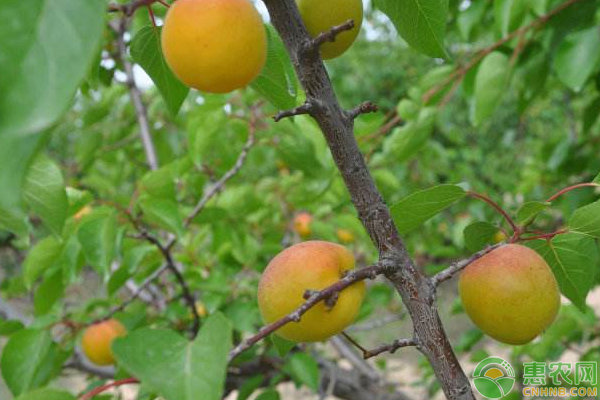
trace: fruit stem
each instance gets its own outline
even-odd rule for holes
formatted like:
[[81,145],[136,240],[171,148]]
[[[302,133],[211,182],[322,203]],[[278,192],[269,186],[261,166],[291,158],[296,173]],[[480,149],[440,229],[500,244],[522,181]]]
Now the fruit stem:
[[591,182],[593,183],[582,183],[570,186],[561,190],[550,197],[546,202],[552,202],[561,196],[575,189],[581,188],[584,187],[600,187],[600,184]]
[[468,195],[472,197],[476,198],[485,202],[492,206],[495,209],[504,217],[511,227],[515,235],[520,234],[520,230],[519,228],[507,212],[498,204],[490,198],[482,194],[477,193],[472,191],[467,191]]
[[95,396],[104,392],[114,387],[118,387],[124,385],[131,384],[135,384],[141,382],[135,378],[124,378],[126,379],[117,380],[107,384],[98,387],[88,392],[81,395],[80,400],[90,400]]

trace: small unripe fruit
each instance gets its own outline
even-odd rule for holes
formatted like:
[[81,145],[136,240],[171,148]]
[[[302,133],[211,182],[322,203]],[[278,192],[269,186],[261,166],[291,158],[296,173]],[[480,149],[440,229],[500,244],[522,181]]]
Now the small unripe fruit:
[[114,339],[126,335],[126,329],[117,319],[110,319],[91,326],[86,329],[82,338],[82,348],[84,353],[90,361],[98,365],[103,366],[114,364],[114,359],[111,348],[111,345]]
[[83,206],[78,212],[73,215],[73,218],[77,221],[81,220],[83,217],[89,214],[93,211],[92,206],[88,205]]
[[560,306],[560,296],[557,282],[550,268],[543,258],[533,250],[522,245],[511,244],[500,247],[483,256],[466,267],[460,276],[459,291],[465,310],[471,319],[484,333],[501,342],[514,345],[526,344],[543,332],[554,320]]
[[161,42],[164,56],[169,66],[176,76],[185,84],[201,91],[213,93],[225,93],[244,87],[253,81],[260,73],[266,61],[267,45],[266,33],[261,16],[249,0],[178,0],[170,6],[163,26]]
[[503,232],[502,231],[498,231],[494,236],[493,238],[493,242],[496,244],[504,241],[507,239],[507,235]]
[[311,227],[311,223],[313,218],[312,215],[306,212],[302,212],[297,215],[294,219],[294,231],[303,238],[306,238],[310,236],[312,232]]
[[354,234],[350,231],[346,229],[338,229],[336,233],[339,240],[343,243],[353,243],[355,239]]
[[[346,273],[354,268],[354,258],[352,253],[343,246],[333,243],[321,241],[308,241],[291,246],[280,253],[269,263],[261,278],[258,290],[258,301],[261,314],[266,323],[271,323],[289,314],[305,302],[304,295],[307,290],[321,290],[339,281]],[[365,283],[360,281],[343,290],[332,307],[323,302],[319,303],[304,314],[299,322],[291,322],[276,331],[279,336],[295,342],[311,342],[324,340],[340,332],[353,322],[357,315],[365,293]]]
[[350,20],[354,20],[354,26],[351,30],[340,33],[335,39],[335,42],[327,42],[321,46],[321,55],[323,59],[330,59],[338,57],[346,51],[352,44],[358,35],[362,25],[363,13],[363,9],[362,0],[296,0],[301,15],[308,31],[312,37],[316,37],[321,33],[326,32],[335,26],[340,25]]

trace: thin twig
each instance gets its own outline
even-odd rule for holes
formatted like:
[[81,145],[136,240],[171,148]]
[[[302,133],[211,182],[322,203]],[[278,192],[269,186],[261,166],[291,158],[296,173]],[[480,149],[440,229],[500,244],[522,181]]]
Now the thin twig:
[[175,263],[171,254],[170,249],[163,245],[158,239],[144,231],[143,231],[140,236],[156,246],[164,257],[167,267],[173,274],[181,287],[183,297],[193,316],[193,324],[191,330],[191,335],[193,339],[196,336],[200,327],[200,317],[196,308],[196,301],[194,296],[181,272],[180,272]]
[[418,346],[417,341],[413,338],[409,339],[399,339],[390,344],[380,346],[374,349],[366,351],[364,354],[364,358],[367,359],[374,357],[382,353],[387,352],[392,353],[392,354],[401,348]]
[[352,30],[355,26],[355,22],[353,20],[349,20],[344,23],[333,27],[327,31],[320,33],[317,37],[313,38],[310,44],[310,49],[315,50],[320,48],[320,46],[328,42],[335,42],[338,35],[346,31]]
[[555,236],[567,233],[570,231],[567,229],[562,229],[557,231],[549,233],[542,234],[534,236],[526,237],[521,237],[520,236],[519,241],[527,241],[543,239],[550,240],[554,238]]
[[476,253],[468,258],[454,263],[444,270],[433,276],[431,279],[433,285],[437,286],[441,283],[450,279],[457,273],[464,269],[471,263],[489,253],[499,247],[500,247],[506,243],[500,243],[488,247]]
[[[184,226],[188,227],[196,216],[201,212],[209,201],[217,194],[221,191],[224,185],[240,171],[248,155],[250,150],[255,145],[255,139],[256,129],[251,125],[248,138],[233,167],[225,173],[222,178],[218,181],[207,191],[196,205],[191,213],[184,219]],[[167,248],[171,247],[169,244]]]
[[428,91],[423,95],[423,102],[426,104],[438,93],[442,90],[451,82],[457,79],[462,79],[466,73],[474,67],[486,56],[503,45],[516,37],[524,34],[530,30],[544,24],[550,19],[572,5],[583,0],[568,0],[546,14],[541,16],[529,24],[522,27],[510,33],[506,36],[489,46],[481,50],[465,65],[459,67],[438,85],[437,85]]
[[119,56],[123,64],[125,74],[127,78],[127,84],[132,102],[134,106],[140,130],[140,135],[145,152],[147,162],[150,169],[154,170],[158,169],[158,161],[153,141],[152,142],[151,131],[149,122],[147,109],[142,99],[141,93],[136,83],[132,65],[127,56],[127,48],[124,37],[127,30],[127,17],[123,17],[115,24],[111,24],[117,35],[117,41]]
[[251,347],[258,342],[285,325],[291,322],[299,322],[304,314],[320,302],[332,297],[345,289],[355,283],[367,279],[373,279],[384,272],[384,268],[380,265],[376,264],[371,266],[354,270],[349,273],[339,281],[320,291],[314,292],[301,306],[282,318],[261,328],[256,334],[248,338],[235,347],[229,354],[229,361],[233,360],[237,356]]
[[125,16],[130,17],[134,14],[137,9],[144,6],[150,6],[158,0],[135,0],[125,4],[111,3],[108,6],[108,13],[118,12],[122,12]]
[[107,384],[98,387],[80,396],[80,400],[90,400],[95,396],[104,392],[112,388],[130,384],[136,384],[140,382],[137,378],[126,378],[125,379],[117,380]]
[[358,106],[347,112],[349,118],[354,119],[358,117],[359,115],[364,114],[377,112],[379,109],[377,105],[372,102],[368,101],[364,102]]
[[302,115],[310,114],[313,109],[315,105],[308,101],[301,105],[292,109],[279,112],[272,118],[276,123],[285,118]]

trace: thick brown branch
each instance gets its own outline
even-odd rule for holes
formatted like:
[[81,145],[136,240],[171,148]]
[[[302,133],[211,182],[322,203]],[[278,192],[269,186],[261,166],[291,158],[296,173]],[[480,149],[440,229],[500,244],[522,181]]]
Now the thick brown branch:
[[246,339],[233,349],[229,354],[230,361],[278,329],[291,322],[299,322],[305,313],[320,302],[330,298],[356,282],[368,279],[373,279],[385,270],[379,265],[371,266],[353,270],[339,281],[332,285],[320,291],[315,291],[305,303],[289,314],[278,320],[260,329],[258,333]]
[[300,82],[306,93],[307,99],[318,102],[319,106],[311,114],[323,132],[335,162],[343,178],[359,217],[379,252],[379,262],[385,269],[385,275],[395,286],[412,318],[415,338],[421,343],[419,349],[429,360],[444,392],[450,400],[474,400],[469,380],[462,370],[446,336],[435,305],[435,287],[414,265],[395,226],[388,208],[376,186],[356,142],[354,134],[354,121],[341,107],[333,90],[331,82],[318,52],[306,51],[311,39],[304,25],[294,0],[264,0],[273,24],[286,46]]

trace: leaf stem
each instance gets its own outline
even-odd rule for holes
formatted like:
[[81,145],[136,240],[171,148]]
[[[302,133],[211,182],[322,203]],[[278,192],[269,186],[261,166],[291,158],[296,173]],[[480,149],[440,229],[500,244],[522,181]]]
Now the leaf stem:
[[552,202],[561,196],[573,190],[584,187],[600,187],[600,184],[591,182],[593,183],[582,183],[570,186],[561,190],[550,197],[546,202],[550,203],[551,202]]
[[511,227],[515,235],[520,234],[520,229],[514,221],[506,211],[497,203],[490,198],[488,196],[471,191],[467,191],[468,195],[483,201],[490,205],[502,215]]
[[107,384],[98,387],[80,396],[80,400],[89,400],[97,395],[102,393],[112,388],[121,386],[129,384],[136,384],[141,382],[135,378],[124,378],[126,379],[117,380]]

